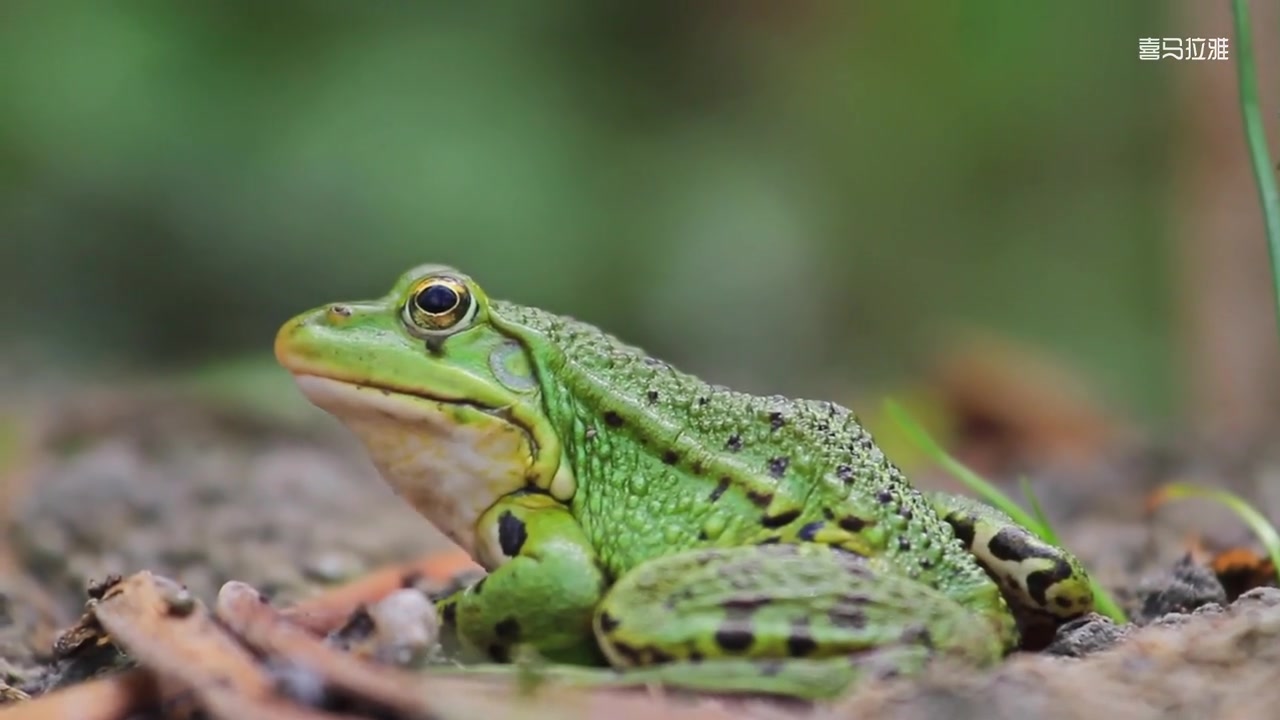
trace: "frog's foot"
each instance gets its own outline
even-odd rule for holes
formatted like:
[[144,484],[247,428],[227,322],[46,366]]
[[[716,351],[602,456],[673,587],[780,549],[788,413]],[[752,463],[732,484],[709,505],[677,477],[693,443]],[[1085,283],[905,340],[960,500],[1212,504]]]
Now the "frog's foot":
[[510,664],[485,664],[462,667],[441,667],[432,669],[433,674],[487,677],[509,681],[542,682],[593,688],[630,688],[655,685],[673,689],[714,693],[775,695],[814,700],[834,698],[861,681],[889,678],[918,670],[929,659],[930,650],[922,646],[901,646],[868,651],[845,657],[789,659],[785,661],[754,659],[709,659],[695,662],[679,661],[658,665],[621,670],[553,664],[536,665],[526,668]]
[[889,678],[918,671],[929,658],[929,649],[922,647],[901,646],[867,651],[856,655],[813,659],[805,658],[781,660],[743,659],[719,659],[696,662],[677,662],[622,671],[613,684],[627,686],[652,684],[685,690],[714,693],[776,695],[815,700],[835,698],[864,681]]
[[597,638],[610,662],[631,679],[650,677],[667,685],[705,690],[767,692],[805,697],[827,695],[830,688],[842,689],[874,669],[874,674],[912,672],[932,656],[951,655],[977,665],[999,660],[1008,638],[1002,636],[999,618],[988,619],[928,586],[893,573],[878,562],[820,544],[800,543],[695,550],[655,559],[624,575],[608,592],[594,615]]
[[959,539],[1000,587],[1007,601],[1021,612],[1050,617],[1059,623],[1085,614],[1093,608],[1093,594],[1089,579],[1080,562],[1065,550],[1045,542],[998,510],[970,498],[937,492],[930,500],[940,516],[951,525]]

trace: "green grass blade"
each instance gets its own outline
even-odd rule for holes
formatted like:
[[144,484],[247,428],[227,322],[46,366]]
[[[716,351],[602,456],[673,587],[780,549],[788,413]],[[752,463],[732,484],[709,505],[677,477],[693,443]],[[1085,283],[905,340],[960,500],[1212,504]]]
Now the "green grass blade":
[[1280,323],[1280,198],[1267,145],[1262,113],[1259,102],[1257,76],[1252,43],[1250,15],[1247,0],[1233,0],[1232,4],[1236,34],[1234,51],[1236,59],[1239,99],[1249,153],[1262,208],[1273,279],[1273,298],[1277,305],[1277,322]]
[[1016,522],[1030,529],[1044,540],[1041,524],[1014,501],[993,485],[945,451],[898,403],[891,399],[885,401],[885,411],[923,453],[977,494],[1012,518]]
[[1094,611],[1110,619],[1117,624],[1124,624],[1128,622],[1127,615],[1107,590],[1090,575],[1090,585],[1094,595]]
[[1023,475],[1019,480],[1023,494],[1032,512],[1043,531],[1043,539],[1053,545],[1061,545],[1060,541],[1037,498],[1033,492],[1029,480]]
[[1153,498],[1153,505],[1159,505],[1171,501],[1193,498],[1205,499],[1219,503],[1234,512],[1251,530],[1262,544],[1277,572],[1277,580],[1280,581],[1280,535],[1270,521],[1245,500],[1227,490],[1200,486],[1195,484],[1178,482],[1163,486]]

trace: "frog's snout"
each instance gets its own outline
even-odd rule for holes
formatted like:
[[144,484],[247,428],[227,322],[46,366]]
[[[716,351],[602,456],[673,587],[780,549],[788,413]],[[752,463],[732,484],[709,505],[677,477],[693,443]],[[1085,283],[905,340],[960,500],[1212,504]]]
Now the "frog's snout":
[[291,371],[296,370],[300,359],[304,355],[303,348],[306,344],[300,340],[306,333],[306,327],[315,313],[313,311],[293,318],[280,327],[274,341],[274,353],[278,363]]
[[329,334],[339,330],[356,315],[352,305],[344,303],[336,303],[308,311],[293,318],[280,327],[274,340],[274,352],[278,362],[288,370],[295,372],[303,369],[303,365],[306,361],[316,359],[322,355],[322,349],[326,344],[325,339]]

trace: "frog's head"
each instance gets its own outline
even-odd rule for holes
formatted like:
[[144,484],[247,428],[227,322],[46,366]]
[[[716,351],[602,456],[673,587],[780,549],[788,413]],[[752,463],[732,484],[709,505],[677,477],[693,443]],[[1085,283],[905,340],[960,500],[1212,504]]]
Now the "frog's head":
[[478,517],[500,497],[533,484],[558,496],[572,494],[573,479],[567,463],[561,463],[561,444],[542,411],[540,388],[526,347],[490,322],[490,300],[470,278],[448,267],[427,264],[402,275],[388,294],[377,300],[326,305],[292,319],[280,329],[275,342],[276,358],[294,375],[301,390],[314,404],[336,416],[362,440],[375,465],[395,490],[452,539],[487,565],[492,563],[488,539],[475,537]]

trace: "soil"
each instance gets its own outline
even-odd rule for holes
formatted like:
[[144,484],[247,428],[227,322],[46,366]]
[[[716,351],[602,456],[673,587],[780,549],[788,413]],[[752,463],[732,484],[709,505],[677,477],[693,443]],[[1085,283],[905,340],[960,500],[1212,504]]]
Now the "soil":
[[[351,439],[320,414],[305,422],[288,421],[187,396],[126,392],[89,398],[33,414],[40,422],[24,429],[16,464],[0,494],[9,511],[0,561],[0,683],[34,695],[68,680],[52,671],[51,650],[58,633],[79,619],[90,582],[145,569],[178,581],[208,603],[228,580],[242,580],[283,605],[390,563],[407,561],[448,543],[384,486]],[[936,665],[920,677],[870,683],[837,705],[818,710],[816,717],[953,718],[1192,718],[1265,717],[1280,701],[1280,589],[1256,587],[1235,598],[1204,563],[1204,551],[1251,544],[1249,534],[1230,514],[1202,503],[1186,503],[1147,514],[1144,502],[1153,487],[1195,469],[1207,481],[1239,491],[1270,517],[1277,517],[1276,493],[1266,493],[1267,464],[1191,458],[1130,444],[1082,462],[1045,463],[1031,471],[1036,490],[1065,543],[1121,601],[1134,623],[1122,626],[1096,615],[1063,626],[1044,651],[1018,653],[988,672]],[[759,717],[788,717],[800,712],[794,705],[752,702],[741,709]],[[927,472],[917,476],[920,485],[948,486],[944,479]]]

